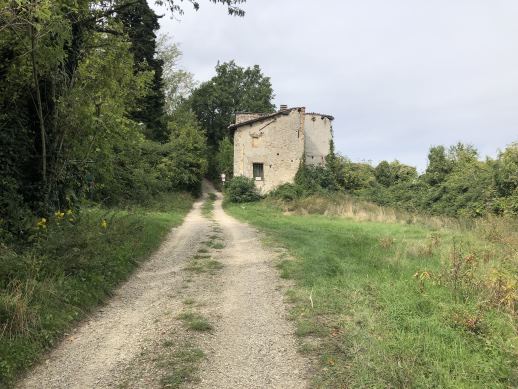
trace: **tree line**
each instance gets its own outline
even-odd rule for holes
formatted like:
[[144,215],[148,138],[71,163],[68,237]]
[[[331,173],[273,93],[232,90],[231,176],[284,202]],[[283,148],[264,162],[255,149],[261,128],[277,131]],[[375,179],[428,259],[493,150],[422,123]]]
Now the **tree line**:
[[278,194],[287,198],[317,191],[344,191],[358,197],[385,206],[395,207],[415,212],[456,217],[477,217],[491,214],[496,215],[518,216],[518,143],[511,144],[498,154],[496,158],[480,159],[478,151],[472,146],[459,143],[448,148],[441,146],[434,146],[429,149],[427,169],[420,175],[415,167],[403,164],[396,160],[392,162],[382,161],[376,165],[354,162],[345,157],[335,154],[333,145],[325,167],[301,167],[296,178],[296,185],[281,188]]
[[[63,209],[77,209],[86,201],[117,206],[130,202],[145,202],[160,193],[170,191],[199,192],[202,179],[208,172],[213,175],[228,163],[229,139],[226,130],[236,110],[273,111],[271,83],[258,66],[244,69],[233,62],[217,64],[215,78],[198,86],[189,72],[179,67],[180,50],[169,38],[157,37],[160,17],[149,6],[146,0],[40,0],[0,1],[0,228],[2,239],[26,238],[36,219]],[[243,16],[244,12],[239,6],[245,0],[209,0],[225,5],[231,15]],[[156,2],[165,6],[174,14],[182,13],[181,1],[165,0]],[[189,1],[196,9],[201,5],[195,1]]]

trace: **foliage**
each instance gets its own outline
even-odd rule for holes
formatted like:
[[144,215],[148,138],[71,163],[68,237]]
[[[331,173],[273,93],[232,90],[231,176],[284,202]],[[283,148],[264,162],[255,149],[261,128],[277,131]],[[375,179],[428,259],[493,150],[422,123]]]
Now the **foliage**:
[[225,192],[226,196],[230,202],[239,203],[251,202],[259,200],[260,196],[255,185],[255,181],[251,178],[243,177],[245,176],[238,176],[232,178],[225,186]]
[[221,174],[222,173],[226,174],[226,178],[231,179],[233,175],[233,163],[234,147],[232,142],[229,137],[224,137],[219,143],[217,152],[215,156],[215,162],[217,167],[217,171]]
[[[220,3],[226,5],[229,15],[238,16],[243,17],[245,14],[244,10],[239,7],[239,5],[244,3],[247,1],[245,0],[207,0],[213,3]],[[173,14],[183,14],[183,10],[178,1],[182,2],[184,0],[156,0],[156,4],[167,6]],[[198,10],[200,6],[200,2],[196,0],[188,0],[193,6],[195,10]]]
[[408,211],[465,218],[486,216],[490,214],[518,216],[518,201],[518,146],[514,144],[510,145],[493,160],[489,159],[481,161],[476,150],[471,145],[457,144],[447,149],[441,145],[430,148],[428,168],[420,176],[415,168],[396,161],[391,162],[381,161],[376,167],[366,163],[354,163],[346,158],[332,152],[328,155],[325,166],[307,166],[302,163],[295,177],[296,192],[306,195],[317,193],[342,191],[365,200],[372,201],[380,205],[394,207]]
[[302,186],[296,184],[286,183],[279,186],[273,190],[270,194],[271,197],[281,199],[285,201],[292,201],[301,198],[305,193]]
[[79,213],[74,210],[62,210],[45,219],[33,220],[31,235],[32,245],[22,247],[0,245],[0,387],[6,385],[21,371],[25,369],[58,339],[73,324],[84,317],[92,309],[107,298],[113,289],[129,275],[131,271],[155,249],[172,226],[178,225],[192,205],[192,197],[184,194],[162,196],[145,207],[134,207],[127,211],[99,208],[86,209]]
[[176,43],[174,43],[168,35],[161,35],[157,42],[157,56],[163,63],[163,71],[162,75],[163,81],[163,87],[165,95],[165,107],[167,114],[172,115],[176,111],[187,98],[195,87],[196,83],[193,78],[193,74],[179,67],[179,63],[182,53]]
[[203,83],[194,90],[189,100],[189,104],[196,115],[202,127],[206,132],[209,146],[217,147],[219,142],[228,135],[228,126],[233,121],[235,113],[240,111],[263,112],[273,112],[274,108],[272,101],[274,95],[269,77],[263,75],[259,66],[244,68],[237,65],[234,61],[216,65],[216,75],[208,81]]
[[131,42],[130,50],[134,56],[133,67],[135,74],[143,72],[153,72],[146,93],[139,97],[130,113],[132,120],[143,125],[144,134],[150,139],[163,142],[167,140],[168,136],[165,120],[165,97],[163,87],[163,61],[156,54],[156,36],[155,31],[159,29],[158,17],[145,0],[131,1],[128,6],[122,8],[117,14],[116,20],[120,21],[126,34]]
[[58,2],[47,0],[39,2],[8,2],[1,10],[2,33],[0,37],[0,113],[0,204],[0,218],[5,231],[13,238],[25,239],[28,215],[49,216],[56,209],[79,206],[84,199],[113,204],[140,199],[146,201],[161,191],[188,190],[197,191],[207,168],[204,134],[191,116],[189,124],[173,111],[169,118],[164,115],[164,93],[162,61],[156,54],[155,30],[158,26],[157,17],[144,0],[128,2]]
[[192,191],[198,193],[201,191],[201,185],[202,179],[207,171],[207,155],[206,139],[194,116],[191,112],[183,112],[179,110],[172,117],[169,124],[170,134],[170,141],[165,146],[169,152],[160,161],[158,167],[162,179],[171,184],[169,189],[180,188]]

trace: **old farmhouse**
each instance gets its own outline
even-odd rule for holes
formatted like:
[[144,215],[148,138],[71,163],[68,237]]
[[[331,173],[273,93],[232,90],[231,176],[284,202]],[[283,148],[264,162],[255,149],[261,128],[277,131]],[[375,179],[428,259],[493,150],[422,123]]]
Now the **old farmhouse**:
[[323,164],[330,149],[330,142],[332,138],[332,122],[334,118],[330,115],[315,113],[306,113],[304,107],[288,108],[282,105],[280,110],[270,114],[248,113],[236,113],[236,123],[228,127],[234,132],[234,176],[243,176],[254,178],[258,188],[263,194],[284,183],[293,182],[296,173],[302,158],[305,157],[306,164]]

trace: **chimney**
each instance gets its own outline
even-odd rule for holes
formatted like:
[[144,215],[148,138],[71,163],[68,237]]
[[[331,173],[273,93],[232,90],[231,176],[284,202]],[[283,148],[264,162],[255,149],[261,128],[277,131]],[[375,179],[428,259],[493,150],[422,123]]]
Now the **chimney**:
[[280,107],[280,109],[278,110],[283,111],[288,109],[288,105],[284,104],[281,104]]

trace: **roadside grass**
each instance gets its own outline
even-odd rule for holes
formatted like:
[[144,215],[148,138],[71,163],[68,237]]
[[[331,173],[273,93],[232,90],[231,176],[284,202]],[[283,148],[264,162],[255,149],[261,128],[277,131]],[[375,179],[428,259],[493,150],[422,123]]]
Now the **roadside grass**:
[[86,317],[96,306],[103,303],[117,285],[127,278],[135,268],[155,250],[172,227],[180,224],[193,202],[192,196],[184,194],[171,194],[143,207],[133,207],[124,209],[84,208],[81,213],[73,212],[64,215],[58,214],[45,222],[45,227],[35,228],[31,244],[24,247],[10,247],[0,244],[0,387],[11,385],[18,374],[26,369],[51,347],[79,320]]
[[167,370],[167,374],[160,381],[163,388],[179,388],[188,383],[194,383],[198,382],[198,365],[205,356],[204,352],[200,349],[188,343],[177,346],[171,341],[163,343],[164,349],[172,348],[172,351],[168,352],[166,357],[161,360],[159,366],[163,369]]
[[206,318],[201,315],[201,314],[190,311],[182,313],[178,316],[178,319],[182,320],[185,326],[189,329],[194,331],[203,332],[208,332],[213,330],[213,327]]
[[206,199],[202,206],[202,215],[203,215],[208,218],[211,218],[214,209],[214,205],[215,201],[217,198],[216,194],[212,192],[211,192],[209,193],[208,194],[208,199]]
[[282,276],[294,280],[295,285],[287,296],[293,304],[291,315],[296,323],[302,351],[319,358],[319,368],[313,380],[314,387],[381,387],[506,388],[518,386],[518,348],[516,307],[517,245],[515,230],[503,222],[494,220],[468,229],[454,228],[448,229],[415,224],[363,221],[319,215],[304,216],[289,214],[275,203],[264,201],[247,205],[225,204],[229,213],[262,229],[272,244],[286,248],[293,259],[284,259],[279,266]]

